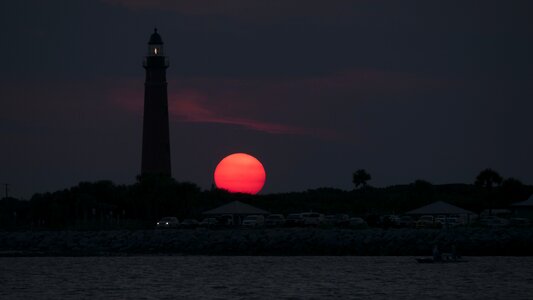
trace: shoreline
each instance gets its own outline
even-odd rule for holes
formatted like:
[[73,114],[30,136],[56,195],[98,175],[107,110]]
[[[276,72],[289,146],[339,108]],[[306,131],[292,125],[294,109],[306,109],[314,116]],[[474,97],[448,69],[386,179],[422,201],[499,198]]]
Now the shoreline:
[[433,247],[436,243],[443,252],[449,252],[453,244],[462,256],[533,256],[533,230],[529,228],[506,228],[490,229],[484,228],[422,229],[333,229],[311,228],[274,228],[270,229],[185,229],[139,230],[76,231],[72,230],[0,232],[0,257],[63,256],[108,256],[167,255],[188,256],[193,255],[210,256],[214,255],[231,256],[430,256]]

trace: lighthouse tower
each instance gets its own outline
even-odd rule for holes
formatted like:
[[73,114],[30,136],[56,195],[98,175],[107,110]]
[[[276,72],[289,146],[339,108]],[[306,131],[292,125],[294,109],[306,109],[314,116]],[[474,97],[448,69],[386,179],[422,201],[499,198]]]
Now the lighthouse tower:
[[143,65],[146,71],[144,105],[143,126],[142,158],[141,175],[150,175],[171,176],[169,129],[168,107],[167,92],[166,70],[168,67],[168,60],[164,55],[162,38],[158,33],[156,28],[148,43],[148,53],[144,61]]

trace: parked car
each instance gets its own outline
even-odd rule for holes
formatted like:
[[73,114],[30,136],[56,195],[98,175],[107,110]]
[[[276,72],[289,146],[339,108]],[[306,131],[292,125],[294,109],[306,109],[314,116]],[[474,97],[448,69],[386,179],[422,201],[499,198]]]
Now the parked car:
[[384,215],[379,218],[379,224],[380,226],[385,228],[390,227],[397,227],[400,218],[396,215]]
[[460,226],[458,225],[462,225],[462,223],[459,218],[455,217],[446,217],[444,221],[444,223],[442,223],[442,226],[446,228]]
[[308,226],[317,226],[321,224],[322,224],[324,218],[323,214],[318,213],[314,212],[305,212],[307,213],[302,213],[300,214],[304,221],[303,220],[303,225]]
[[509,225],[513,227],[529,227],[531,224],[529,219],[525,218],[512,218],[508,221],[510,221]]
[[175,217],[164,217],[156,223],[156,227],[159,228],[176,228],[180,225],[179,220]]
[[304,220],[301,214],[289,214],[286,219],[285,221],[285,225],[289,227],[294,227],[303,226],[304,224]]
[[414,219],[410,216],[401,216],[398,221],[397,225],[400,227],[415,227],[416,223]]
[[495,216],[487,216],[478,220],[478,224],[485,227],[504,227],[509,225],[509,220],[505,219]]
[[454,218],[457,220],[458,225],[465,225],[467,223],[466,220],[465,216],[464,215],[454,214],[455,215],[450,215],[447,217]]
[[180,227],[189,229],[198,227],[200,223],[195,219],[185,219],[185,220],[181,222]]
[[200,228],[201,227],[211,228],[217,226],[218,222],[216,218],[204,218],[199,224]]
[[323,220],[323,224],[335,226],[345,226],[349,225],[349,216],[346,214],[337,214],[335,215],[326,215]]
[[432,227],[434,226],[435,220],[433,216],[431,215],[424,215],[420,217],[416,223],[416,226],[417,228]]
[[265,221],[265,220],[264,216],[260,215],[250,215],[246,217],[245,217],[241,224],[245,227],[254,227],[252,228],[263,226]]
[[217,217],[216,217],[218,225],[226,227],[227,226],[233,226],[234,224],[234,220],[233,215],[222,215]]
[[279,214],[270,214],[265,220],[265,225],[270,227],[281,226],[285,225],[285,219],[283,215]]
[[439,215],[434,218],[434,224],[438,226],[443,226],[445,224],[446,220],[446,216],[444,215]]
[[364,228],[368,227],[368,225],[366,221],[362,218],[358,217],[353,217],[349,219],[349,226],[355,228]]

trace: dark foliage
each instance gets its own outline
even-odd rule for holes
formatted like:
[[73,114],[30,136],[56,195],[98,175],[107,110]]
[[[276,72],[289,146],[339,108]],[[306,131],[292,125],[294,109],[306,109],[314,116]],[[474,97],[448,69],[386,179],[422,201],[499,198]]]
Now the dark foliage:
[[28,202],[11,198],[0,200],[0,229],[93,229],[116,228],[151,228],[158,219],[165,216],[177,216],[180,220],[191,217],[201,219],[203,212],[234,200],[237,200],[257,206],[272,212],[285,214],[309,211],[316,211],[326,214],[343,213],[370,218],[382,214],[399,214],[426,204],[438,201],[444,201],[474,211],[479,212],[490,207],[507,208],[514,202],[526,200],[533,192],[533,186],[525,185],[513,178],[503,180],[498,186],[496,177],[484,171],[478,185],[459,184],[433,185],[426,181],[418,180],[411,184],[378,188],[368,187],[351,191],[329,188],[322,188],[298,192],[262,195],[231,194],[223,190],[213,189],[204,192],[194,183],[178,182],[168,177],[142,177],[133,185],[115,185],[111,181],[83,182],[72,188],[52,193],[36,194]]
[[495,186],[499,186],[502,182],[503,180],[501,176],[495,171],[491,169],[486,169],[482,171],[481,171],[479,175],[476,178],[475,185],[489,189],[490,189]]
[[367,171],[363,169],[358,169],[352,176],[352,181],[356,189],[357,188],[362,187],[362,188],[367,187],[367,182],[371,180],[371,176]]

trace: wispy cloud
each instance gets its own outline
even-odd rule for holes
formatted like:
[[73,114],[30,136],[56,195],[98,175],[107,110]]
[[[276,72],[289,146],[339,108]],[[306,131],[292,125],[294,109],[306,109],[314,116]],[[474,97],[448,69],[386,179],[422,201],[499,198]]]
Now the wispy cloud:
[[[171,120],[189,123],[204,123],[221,124],[239,126],[248,129],[271,134],[298,135],[316,136],[323,138],[335,138],[339,135],[326,130],[305,128],[305,127],[294,126],[232,115],[232,111],[227,109],[221,110],[209,104],[217,102],[228,102],[228,99],[216,99],[218,100],[209,99],[203,92],[193,89],[182,89],[169,95],[169,115]],[[125,85],[124,81],[123,84],[113,89],[110,93],[110,100],[117,106],[132,113],[142,113],[143,105],[142,90],[130,87],[134,84]]]
[[234,125],[239,126],[253,130],[260,131],[272,134],[285,134],[312,135],[317,132],[304,128],[251,119],[239,117],[231,117],[219,112],[216,112],[205,104],[207,98],[199,92],[191,90],[186,90],[169,96],[169,114],[178,121],[196,123],[212,123]]
[[[169,81],[169,112],[171,120],[179,122],[220,124],[240,127],[270,134],[291,135],[302,135],[331,140],[340,140],[346,138],[342,128],[335,125],[335,115],[358,108],[357,102],[373,101],[377,94],[388,99],[407,99],[411,96],[431,90],[440,89],[455,83],[436,79],[420,77],[409,73],[399,73],[374,70],[347,70],[349,71],[324,76],[284,78],[220,78],[210,77],[173,80]],[[112,101],[118,106],[133,113],[142,113],[143,103],[141,82],[130,82],[124,81],[111,92]]]

